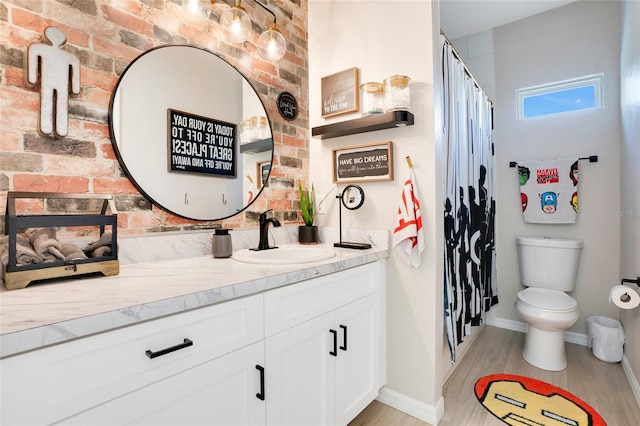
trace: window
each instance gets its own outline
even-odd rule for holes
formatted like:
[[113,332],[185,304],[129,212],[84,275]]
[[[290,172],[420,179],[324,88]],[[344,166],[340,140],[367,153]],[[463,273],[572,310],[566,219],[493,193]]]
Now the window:
[[603,74],[597,74],[538,86],[520,89],[516,91],[518,106],[518,119],[527,119],[540,116],[587,109],[598,109],[603,108],[602,88],[603,84]]

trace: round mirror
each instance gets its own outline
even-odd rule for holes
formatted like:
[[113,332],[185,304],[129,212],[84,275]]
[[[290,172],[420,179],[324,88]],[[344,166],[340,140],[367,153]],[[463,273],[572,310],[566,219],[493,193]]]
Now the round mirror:
[[360,186],[356,185],[347,185],[342,193],[341,198],[342,203],[347,209],[351,210],[355,210],[359,208],[363,205],[365,197],[364,192]]
[[257,196],[269,176],[273,152],[273,141],[269,121],[263,104],[253,88],[237,69],[210,51],[192,46],[163,46],[147,51],[131,62],[122,74],[112,95],[109,112],[109,122],[112,142],[119,161],[126,174],[141,193],[158,206],[176,215],[195,220],[219,220],[235,215],[247,207]]

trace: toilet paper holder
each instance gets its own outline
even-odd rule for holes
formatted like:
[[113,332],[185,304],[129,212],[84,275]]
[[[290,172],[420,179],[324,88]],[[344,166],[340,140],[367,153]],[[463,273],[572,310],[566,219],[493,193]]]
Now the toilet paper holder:
[[636,285],[640,287],[640,277],[638,277],[634,280],[635,279],[626,279],[626,278],[621,280],[621,284],[630,283],[636,284]]

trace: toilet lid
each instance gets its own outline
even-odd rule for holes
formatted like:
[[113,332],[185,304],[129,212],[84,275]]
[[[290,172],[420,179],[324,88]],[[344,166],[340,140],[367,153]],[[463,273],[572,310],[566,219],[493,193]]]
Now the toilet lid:
[[577,306],[577,302],[571,297],[562,291],[529,287],[528,289],[523,290],[518,293],[518,299],[523,303],[536,308],[554,311],[566,311],[575,309]]

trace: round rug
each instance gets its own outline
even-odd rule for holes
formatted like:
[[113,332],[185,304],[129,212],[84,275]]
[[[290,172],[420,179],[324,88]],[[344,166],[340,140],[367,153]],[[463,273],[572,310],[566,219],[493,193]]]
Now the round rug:
[[505,374],[494,374],[479,379],[475,385],[475,395],[483,406],[494,415],[506,423],[512,425],[579,426],[606,426],[605,421],[591,406],[574,395],[565,390],[543,381],[521,376]]

